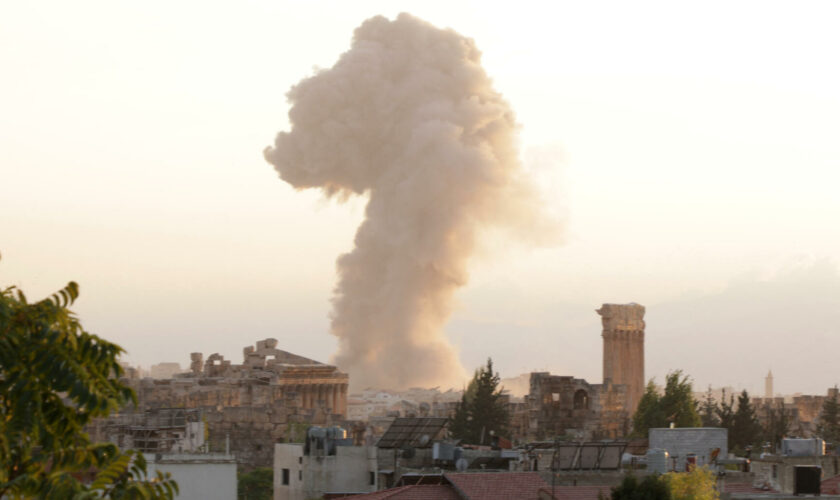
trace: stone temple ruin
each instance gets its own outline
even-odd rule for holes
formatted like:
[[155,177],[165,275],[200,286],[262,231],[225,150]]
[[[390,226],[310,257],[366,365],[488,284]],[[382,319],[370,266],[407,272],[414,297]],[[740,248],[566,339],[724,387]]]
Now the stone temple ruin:
[[565,435],[580,439],[602,439],[626,436],[629,430],[630,419],[644,391],[644,307],[635,303],[627,304],[604,304],[596,312],[601,316],[603,328],[603,384],[595,384],[570,376],[558,376],[545,372],[533,372],[530,377],[530,389],[525,406],[527,425],[526,435],[529,439],[538,440]]
[[127,381],[137,394],[138,402],[135,413],[164,408],[200,409],[206,426],[210,451],[222,451],[227,441],[239,462],[247,466],[268,466],[272,464],[274,443],[294,441],[302,438],[308,425],[329,426],[340,422],[346,417],[349,376],[335,367],[278,349],[276,339],[265,339],[243,349],[243,364],[233,364],[216,352],[205,359],[202,353],[192,353],[190,371],[169,379],[132,379]]

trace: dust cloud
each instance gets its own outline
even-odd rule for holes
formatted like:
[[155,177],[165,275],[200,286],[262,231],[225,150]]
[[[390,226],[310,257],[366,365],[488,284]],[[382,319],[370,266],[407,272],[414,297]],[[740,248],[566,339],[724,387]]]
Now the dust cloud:
[[454,292],[468,282],[467,265],[481,230],[493,227],[507,229],[516,241],[540,241],[556,230],[543,214],[541,201],[519,160],[518,127],[512,109],[492,85],[480,62],[481,54],[472,40],[404,13],[393,20],[378,16],[367,20],[355,30],[351,47],[333,66],[299,82],[288,92],[290,131],[277,133],[274,145],[263,152],[283,180],[298,189],[316,188],[341,201],[352,195],[368,195],[365,218],[356,233],[353,250],[337,259],[338,280],[332,302],[331,331],[340,341],[333,362],[350,374],[353,387],[403,388],[413,386],[460,386],[466,375],[456,351],[443,332],[452,311]]

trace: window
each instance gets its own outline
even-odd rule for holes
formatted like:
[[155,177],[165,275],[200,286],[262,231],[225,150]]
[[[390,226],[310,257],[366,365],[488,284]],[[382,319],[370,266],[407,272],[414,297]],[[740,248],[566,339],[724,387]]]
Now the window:
[[302,464],[302,457],[299,457],[299,464]]
[[560,400],[560,393],[556,392],[552,393],[552,401],[555,402],[559,402]]
[[374,471],[370,471],[369,474],[369,484],[373,486],[376,482],[375,472]]
[[282,471],[282,485],[289,485],[290,481],[290,470],[287,468],[283,468]]
[[589,401],[587,392],[581,389],[575,392],[574,399],[574,409],[589,409]]
[[302,481],[302,470],[299,470],[299,481]]

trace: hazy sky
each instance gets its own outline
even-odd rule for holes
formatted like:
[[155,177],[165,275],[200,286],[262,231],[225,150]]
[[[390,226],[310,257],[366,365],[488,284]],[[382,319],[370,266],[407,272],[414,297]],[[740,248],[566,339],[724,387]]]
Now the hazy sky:
[[647,307],[647,375],[661,379],[669,369],[684,367],[700,386],[725,384],[760,391],[768,368],[774,370],[777,391],[819,393],[840,381],[836,366],[840,355],[840,67],[837,63],[839,3],[833,2],[558,3],[518,2],[273,2],[3,2],[0,13],[0,285],[19,284],[32,296],[45,295],[75,279],[83,295],[75,308],[89,330],[125,346],[133,363],[177,361],[186,366],[191,351],[218,352],[240,363],[242,347],[264,337],[277,337],[283,349],[326,361],[337,345],[327,328],[337,255],[349,250],[366,201],[326,202],[315,192],[294,192],[261,157],[277,131],[288,128],[286,91],[315,68],[331,66],[349,44],[353,29],[368,17],[408,12],[476,39],[486,69],[519,116],[523,162],[536,175],[552,210],[567,220],[564,244],[536,251],[518,246],[501,235],[488,235],[481,255],[472,261],[470,284],[458,293],[459,307],[446,329],[468,369],[492,356],[504,376],[540,369],[601,381],[600,322],[594,311],[602,302],[640,302]]

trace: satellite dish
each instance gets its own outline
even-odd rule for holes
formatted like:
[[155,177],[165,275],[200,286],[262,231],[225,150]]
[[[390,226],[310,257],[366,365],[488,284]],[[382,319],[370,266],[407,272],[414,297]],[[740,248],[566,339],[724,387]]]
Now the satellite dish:
[[468,467],[469,463],[468,462],[465,458],[460,458],[456,461],[455,465],[457,471],[462,472],[466,471]]
[[419,438],[419,446],[421,447],[425,447],[429,443],[431,439],[430,439],[429,435],[425,434]]

